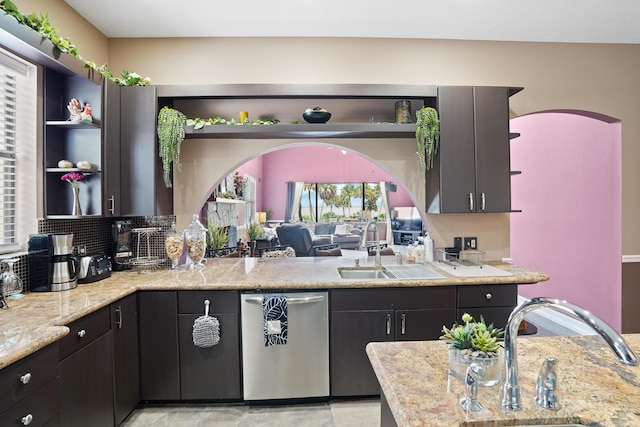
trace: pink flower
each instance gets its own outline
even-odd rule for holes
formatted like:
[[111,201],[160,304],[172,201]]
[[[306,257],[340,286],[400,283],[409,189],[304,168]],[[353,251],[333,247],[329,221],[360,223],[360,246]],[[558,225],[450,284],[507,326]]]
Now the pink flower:
[[79,172],[72,172],[64,174],[61,178],[61,180],[69,182],[74,188],[78,188],[78,184],[79,182],[84,180],[85,178],[84,174]]

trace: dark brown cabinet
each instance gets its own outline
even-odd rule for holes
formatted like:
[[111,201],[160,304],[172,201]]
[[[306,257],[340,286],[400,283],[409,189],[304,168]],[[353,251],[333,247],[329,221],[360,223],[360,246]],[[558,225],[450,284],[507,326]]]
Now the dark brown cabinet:
[[[239,300],[238,291],[183,291],[178,293],[178,322],[180,366],[181,400],[238,400],[242,398],[240,369],[241,363],[240,349]],[[220,327],[220,342],[212,347],[202,348],[195,346],[192,339],[193,326],[195,319],[204,315],[204,300],[210,300],[209,315],[218,319]]]
[[105,125],[103,131],[103,212],[105,217],[121,216],[120,186],[121,176],[120,157],[121,148],[120,135],[121,91],[121,87],[111,81],[107,80],[103,85],[103,113]]
[[167,215],[173,214],[173,190],[165,187],[161,162],[159,156],[156,132],[156,125],[158,110],[156,86],[132,86],[120,88],[120,213],[124,216]]
[[111,319],[111,328],[113,337],[114,395],[114,412],[116,425],[120,425],[140,400],[140,377],[139,366],[138,331],[137,294],[133,294],[115,303],[110,305]]
[[35,353],[3,369],[0,373],[0,420],[0,426],[20,426],[24,425],[39,426],[48,425],[55,426],[59,425],[58,413],[59,409],[58,382],[58,344],[52,344]]
[[59,349],[60,419],[60,424],[66,427],[81,426],[101,426],[110,427],[114,426],[113,401],[113,373],[112,336],[110,328],[110,316],[108,308],[104,308],[68,325],[71,332],[59,342]]
[[510,175],[509,96],[520,90],[506,87],[469,87],[443,86],[438,88],[437,105],[440,121],[440,148],[433,168],[426,172],[427,209],[428,213],[490,213],[511,212]]
[[180,368],[178,348],[177,311],[177,291],[145,291],[138,294],[139,331],[140,375],[141,400],[145,401],[164,400],[180,400]]
[[458,286],[457,305],[458,309],[457,314],[457,321],[460,322],[463,314],[468,313],[478,320],[482,316],[487,324],[493,323],[495,327],[504,328],[507,322],[508,317],[517,304],[517,285],[475,285],[473,286]]
[[378,383],[365,351],[366,344],[370,342],[437,339],[444,324],[451,324],[455,319],[456,287],[434,287],[432,288],[343,289],[331,291],[330,341],[331,345],[331,397],[376,395],[380,392]]

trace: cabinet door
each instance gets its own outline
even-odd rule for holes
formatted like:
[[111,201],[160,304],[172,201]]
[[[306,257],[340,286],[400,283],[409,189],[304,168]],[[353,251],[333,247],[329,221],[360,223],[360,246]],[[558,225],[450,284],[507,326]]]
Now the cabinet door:
[[180,388],[177,319],[177,296],[175,291],[145,291],[138,294],[140,370],[141,400],[180,400]]
[[139,366],[138,331],[137,294],[133,294],[111,305],[111,326],[113,337],[114,369],[114,409],[116,425],[120,425],[126,417],[140,401],[140,377]]
[[510,190],[510,152],[508,87],[474,87],[476,163],[476,211],[488,213],[507,212],[511,211]]
[[440,121],[440,141],[437,167],[427,173],[427,188],[429,192],[427,199],[429,206],[439,198],[439,206],[428,209],[449,213],[470,213],[470,197],[475,197],[476,188],[475,143],[473,87],[464,87],[446,86],[438,88],[438,110]]
[[444,309],[397,310],[395,314],[395,337],[397,341],[409,341],[432,340],[438,339],[441,334],[442,326],[446,324],[448,328],[455,322],[456,310],[453,307]]
[[210,315],[217,318],[220,324],[220,341],[217,345],[206,348],[195,347],[192,337],[194,320],[203,314],[196,315],[184,314],[179,315],[180,361],[181,400],[216,399],[238,400],[242,398],[240,370],[240,341],[239,318],[237,314],[222,314],[210,313]]
[[104,187],[103,208],[104,216],[109,217],[120,216],[121,212],[120,187],[121,176],[120,165],[120,112],[121,96],[120,87],[115,83],[106,79],[103,89],[104,126],[103,127],[103,183]]
[[394,341],[393,311],[375,311],[340,311],[331,313],[330,329],[331,357],[331,397],[376,395],[380,393],[379,384],[369,361],[365,348],[369,342]]
[[110,427],[114,426],[113,401],[113,376],[112,339],[111,330],[94,341],[59,362],[60,406],[60,424],[66,427],[83,426],[101,426]]
[[122,216],[167,215],[172,214],[172,190],[166,188],[163,181],[161,161],[158,155],[156,137],[157,103],[156,88],[152,86],[121,87],[121,152],[120,156],[121,168],[121,212]]

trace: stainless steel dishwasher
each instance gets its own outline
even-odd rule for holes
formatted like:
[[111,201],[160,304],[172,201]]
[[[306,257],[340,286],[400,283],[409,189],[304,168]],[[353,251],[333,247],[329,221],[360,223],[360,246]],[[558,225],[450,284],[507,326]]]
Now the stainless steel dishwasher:
[[[241,293],[243,387],[245,400],[261,400],[324,397],[329,395],[329,357],[328,292],[293,292],[273,294],[255,293]],[[285,297],[287,305],[287,336],[285,344],[266,346],[262,303],[264,298],[273,297]]]

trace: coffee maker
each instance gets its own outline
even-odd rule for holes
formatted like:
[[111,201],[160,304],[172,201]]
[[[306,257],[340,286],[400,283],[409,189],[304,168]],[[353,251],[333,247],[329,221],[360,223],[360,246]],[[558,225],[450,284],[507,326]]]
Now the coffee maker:
[[77,288],[78,261],[73,255],[73,233],[54,233],[52,234],[40,234],[30,235],[28,243],[28,260],[29,290],[35,292],[59,291]]
[[112,267],[114,271],[120,271],[130,269],[133,267],[131,261],[133,255],[131,245],[131,232],[133,228],[132,220],[118,220],[113,223],[113,238],[114,242],[112,260]]

